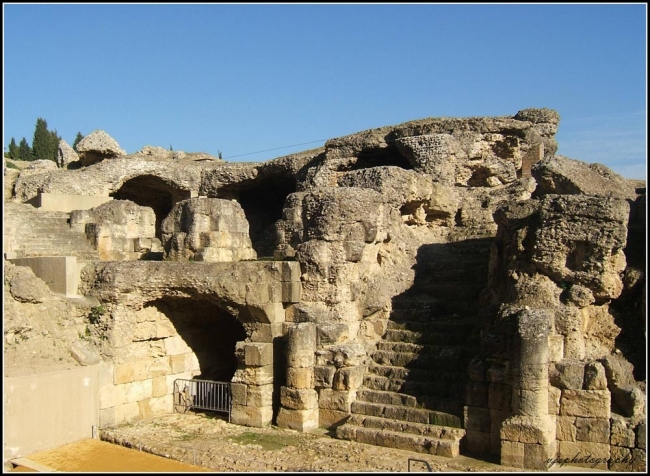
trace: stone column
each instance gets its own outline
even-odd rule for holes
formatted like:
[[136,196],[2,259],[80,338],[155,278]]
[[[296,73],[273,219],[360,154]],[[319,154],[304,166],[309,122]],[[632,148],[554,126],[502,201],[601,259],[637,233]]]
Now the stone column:
[[544,470],[548,469],[547,461],[556,456],[556,426],[548,411],[548,398],[549,390],[548,371],[549,353],[548,340],[551,318],[549,311],[536,309],[532,310],[525,309],[517,314],[517,331],[514,344],[514,359],[515,365],[512,398],[512,407],[514,415],[504,421],[500,431],[501,443],[501,464],[516,467]]
[[318,396],[312,385],[316,346],[316,324],[308,322],[295,324],[287,333],[287,386],[281,386],[281,406],[277,420],[278,426],[285,427],[300,431],[308,431],[318,428],[319,419]]

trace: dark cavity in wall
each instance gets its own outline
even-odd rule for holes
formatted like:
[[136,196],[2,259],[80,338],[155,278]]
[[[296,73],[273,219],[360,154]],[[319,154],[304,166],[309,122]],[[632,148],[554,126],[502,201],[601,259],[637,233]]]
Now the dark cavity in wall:
[[383,166],[395,166],[409,170],[413,169],[413,165],[405,158],[400,154],[395,146],[392,145],[385,147],[368,148],[360,151],[355,161],[347,165],[341,167],[338,171],[350,171]]
[[186,298],[166,297],[146,304],[155,307],[169,318],[179,335],[192,350],[198,359],[201,373],[195,378],[215,381],[230,382],[237,368],[237,359],[235,355],[236,342],[246,340],[247,334],[243,325],[231,314],[210,301]]
[[217,198],[234,199],[238,201],[242,207],[249,223],[249,233],[253,247],[259,257],[271,257],[276,246],[275,223],[281,219],[285,201],[287,196],[296,191],[296,181],[293,177],[275,176],[253,182],[236,184],[225,186],[218,190]]
[[155,228],[155,236],[160,239],[162,238],[161,227],[161,223],[167,216],[175,204],[179,201],[189,199],[191,195],[189,191],[180,189],[171,185],[157,177],[149,175],[143,175],[126,181],[115,193],[110,195],[115,199],[120,200],[130,200],[141,206],[151,207],[155,214],[156,219]]

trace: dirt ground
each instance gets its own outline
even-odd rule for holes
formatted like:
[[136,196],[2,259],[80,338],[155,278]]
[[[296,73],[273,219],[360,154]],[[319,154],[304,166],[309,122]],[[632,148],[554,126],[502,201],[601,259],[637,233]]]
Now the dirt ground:
[[[461,455],[453,459],[335,439],[322,429],[308,434],[275,427],[263,428],[253,428],[230,424],[219,414],[189,414],[175,414],[101,431],[102,439],[210,469],[221,472],[429,472],[429,467],[432,472],[531,472]],[[550,468],[554,471],[582,471],[586,468]]]

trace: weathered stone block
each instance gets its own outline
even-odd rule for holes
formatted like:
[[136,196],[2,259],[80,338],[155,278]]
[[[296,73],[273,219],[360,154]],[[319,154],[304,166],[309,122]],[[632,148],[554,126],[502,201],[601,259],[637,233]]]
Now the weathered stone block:
[[633,471],[632,466],[632,450],[628,448],[616,446],[611,446],[610,449],[611,454],[609,464],[609,470],[614,471],[629,472]]
[[152,397],[152,392],[153,388],[151,379],[146,379],[148,380],[137,381],[125,384],[125,392],[126,402],[129,403],[135,402],[147,399]]
[[281,298],[283,303],[295,303],[300,302],[302,293],[302,286],[300,282],[281,282]]
[[283,334],[283,322],[278,322],[276,323],[257,323],[247,324],[247,328],[250,330],[251,336],[251,340],[254,342],[260,342],[271,343],[277,337]]
[[514,441],[516,442],[546,445],[555,440],[556,428],[549,417],[513,416],[504,421],[501,427],[500,435],[502,440]]
[[490,410],[486,408],[481,408],[468,406],[464,406],[464,427],[468,430],[489,434],[491,430],[491,421]]
[[305,410],[315,408],[318,406],[318,393],[312,389],[295,389],[283,386],[281,388],[281,402],[283,407],[294,410]]
[[301,368],[314,366],[315,361],[316,341],[316,327],[314,323],[297,323],[290,328],[287,337],[287,366]]
[[153,378],[167,375],[172,373],[170,362],[168,357],[157,357],[151,361],[147,371],[146,378]]
[[140,417],[140,413],[139,406],[137,402],[131,402],[115,407],[115,420],[117,425],[130,422],[137,421]]
[[344,423],[350,414],[346,412],[335,410],[320,408],[319,411],[319,428],[334,428],[339,426]]
[[287,386],[299,389],[313,388],[314,376],[314,369],[310,367],[304,368],[296,368],[288,367],[287,370]]
[[501,444],[501,465],[519,468],[524,468],[524,444],[522,443],[503,440]]
[[562,360],[564,361],[554,363],[549,366],[549,380],[552,386],[562,389],[571,389],[582,390],[584,378],[585,371],[583,362],[572,360]]
[[247,397],[248,385],[241,383],[231,383],[231,397],[233,405],[238,405],[243,406],[247,405]]
[[254,367],[250,367],[242,369],[237,369],[232,379],[232,383],[241,383],[249,385],[263,385],[273,383],[273,365],[266,365],[268,366]]
[[488,384],[485,382],[474,382],[470,381],[466,383],[465,400],[466,405],[476,407],[488,407]]
[[134,381],[134,363],[126,363],[124,364],[119,364],[115,365],[114,376],[114,382],[116,385],[120,384],[129,383]]
[[629,428],[627,423],[624,419],[617,415],[612,415],[611,422],[611,434],[608,442],[612,445],[633,448],[635,445],[635,434],[632,428]]
[[99,427],[103,429],[104,428],[108,428],[116,425],[115,410],[114,406],[109,408],[100,409],[99,414]]
[[277,424],[279,427],[288,428],[303,432],[310,431],[318,428],[319,420],[319,409],[317,408],[306,410],[297,410],[281,407],[277,419]]
[[636,431],[636,447],[645,451],[646,450],[647,426],[647,422],[642,422],[637,426]]
[[192,350],[183,339],[181,336],[176,335],[171,337],[164,339],[164,343],[165,349],[167,355],[173,355],[184,354],[192,352]]
[[244,353],[245,351],[245,364],[249,366],[264,366],[273,364],[273,343],[246,343]]
[[[437,445],[435,453],[438,456],[450,458],[455,458],[459,456],[460,452],[459,444],[457,442],[449,440],[440,440]],[[433,453],[431,450],[430,448],[430,452]]]
[[632,471],[638,472],[642,472],[646,471],[647,473],[647,468],[646,451],[638,448],[635,448],[631,450],[632,456]]
[[356,367],[346,367],[336,370],[333,379],[332,387],[337,390],[356,390],[362,385],[364,376],[366,369],[364,366],[358,366]]
[[149,399],[149,406],[151,410],[154,415],[163,415],[168,414],[173,411],[173,395],[165,395],[165,396],[153,398]]
[[577,431],[575,423],[576,417],[558,416],[556,419],[556,439],[564,441],[576,441],[577,437]]
[[616,412],[626,417],[640,416],[645,414],[646,399],[644,393],[640,389],[632,385],[621,388],[613,388],[611,395]]
[[548,411],[549,415],[558,415],[560,406],[561,390],[553,386],[549,386],[548,391],[548,400],[549,404],[548,407]]
[[548,338],[548,344],[549,362],[557,362],[561,361],[564,357],[564,336],[559,334],[551,334]]
[[571,390],[563,390],[560,402],[560,415],[593,418],[601,418],[606,419],[610,418],[611,409],[611,401],[610,392],[606,390]]
[[317,339],[318,345],[335,344],[340,344],[347,341],[349,338],[349,325],[345,323],[337,323],[325,322],[317,325]]
[[491,437],[490,433],[479,432],[472,430],[466,430],[466,436],[467,452],[475,454],[485,454],[490,452],[491,444]]
[[512,388],[510,385],[497,383],[489,383],[488,406],[491,409],[508,411],[511,407],[512,393]]
[[117,406],[126,403],[125,383],[118,385],[110,385],[104,386],[100,389],[99,396],[99,406],[100,410],[103,409]]
[[319,408],[324,409],[336,410],[348,413],[351,411],[351,404],[356,398],[356,393],[348,391],[339,391],[331,389],[321,389],[319,392],[319,397],[318,402]]
[[547,444],[540,444],[524,443],[524,468],[545,471],[548,469],[548,461],[556,456],[556,442],[552,441]]
[[169,360],[172,373],[180,373],[185,372],[185,354],[178,354],[176,355],[170,355]]
[[137,401],[139,409],[139,420],[148,420],[153,418],[154,414],[150,406],[150,399],[145,400]]
[[584,441],[598,443],[609,443],[610,425],[610,419],[600,419],[576,417],[576,439],[579,441]]
[[257,407],[238,405],[233,404],[231,412],[231,422],[240,425],[254,427],[266,427],[271,425],[273,414],[272,406]]
[[598,362],[590,362],[585,365],[584,389],[589,390],[607,390],[607,382],[606,377],[605,370],[602,364]]
[[608,461],[610,458],[610,447],[608,444],[587,442],[580,442],[560,441],[558,447],[558,457],[565,465],[585,467],[595,469],[607,469]]
[[269,384],[265,385],[256,386],[254,385],[248,386],[246,396],[246,405],[251,406],[257,407],[261,407],[272,406],[273,402],[273,384]]
[[165,376],[160,376],[152,379],[152,397],[161,397],[167,394],[167,387],[166,380]]

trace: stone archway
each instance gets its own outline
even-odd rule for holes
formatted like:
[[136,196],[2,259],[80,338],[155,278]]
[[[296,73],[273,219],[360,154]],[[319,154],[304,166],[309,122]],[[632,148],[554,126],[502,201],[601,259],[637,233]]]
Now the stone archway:
[[175,204],[180,201],[191,198],[191,192],[175,186],[154,175],[141,175],[125,181],[119,189],[110,196],[118,200],[130,200],[141,206],[151,207],[154,211],[156,218],[156,237],[161,239],[162,235],[161,230],[161,224],[163,220],[169,213]]

